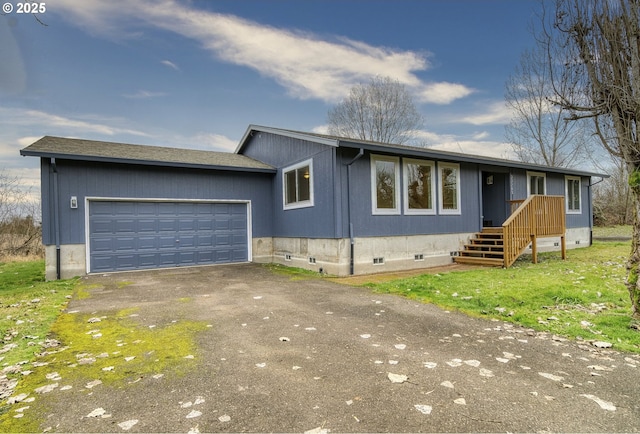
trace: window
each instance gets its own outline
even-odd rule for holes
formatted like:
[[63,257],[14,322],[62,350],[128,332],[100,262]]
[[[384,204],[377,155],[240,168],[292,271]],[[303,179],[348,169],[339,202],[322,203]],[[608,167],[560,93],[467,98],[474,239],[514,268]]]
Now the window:
[[439,183],[440,214],[461,214],[460,184],[460,169],[458,164],[446,163],[438,163]]
[[399,192],[400,179],[399,172],[399,159],[395,157],[376,156],[372,155],[371,160],[372,205],[372,214],[400,214],[399,201],[400,203]]
[[405,214],[435,214],[435,184],[434,180],[435,170],[435,164],[430,161],[423,160],[403,159],[404,187],[404,202]]
[[565,179],[565,187],[566,209],[568,214],[577,214],[581,213],[581,181],[580,177],[575,177],[567,176]]
[[528,181],[527,188],[527,196],[536,195],[546,195],[546,174],[537,172],[527,172],[527,177]]
[[283,187],[284,209],[292,209],[313,206],[313,183],[312,160],[307,160],[294,166],[283,169]]

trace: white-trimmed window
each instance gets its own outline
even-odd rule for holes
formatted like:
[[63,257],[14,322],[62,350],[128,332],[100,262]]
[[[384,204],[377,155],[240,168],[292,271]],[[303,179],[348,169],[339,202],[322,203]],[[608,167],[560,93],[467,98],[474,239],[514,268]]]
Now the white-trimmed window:
[[581,214],[581,177],[567,176],[565,178],[565,187],[566,209],[567,214]]
[[283,169],[283,195],[284,209],[293,209],[313,206],[313,168],[311,159]]
[[399,193],[400,189],[400,181],[399,158],[376,155],[371,156],[372,213],[380,215],[389,214],[400,214],[400,197]]
[[546,174],[539,172],[527,172],[527,196],[536,195],[546,195]]
[[435,163],[432,161],[412,159],[403,159],[403,170],[404,186],[403,190],[404,196],[404,210],[405,214],[435,214]]
[[439,180],[438,184],[439,200],[439,210],[440,214],[461,214],[460,177],[460,165],[452,163],[438,163],[438,176]]

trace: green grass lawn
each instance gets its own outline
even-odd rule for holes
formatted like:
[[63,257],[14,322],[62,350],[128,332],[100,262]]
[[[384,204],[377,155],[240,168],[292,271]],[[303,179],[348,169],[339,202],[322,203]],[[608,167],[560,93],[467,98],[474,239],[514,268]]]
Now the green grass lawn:
[[[0,432],[40,432],[47,412],[28,412],[18,419],[5,398],[22,394],[35,398],[34,389],[51,383],[49,375],[55,375],[65,379],[68,385],[74,381],[85,382],[99,377],[104,384],[114,384],[120,388],[136,382],[132,379],[154,374],[180,375],[196,366],[198,353],[195,334],[208,329],[206,323],[182,321],[151,329],[131,319],[133,310],[110,312],[98,318],[99,324],[95,324],[91,314],[63,313],[71,297],[86,298],[90,296],[88,288],[77,279],[46,282],[44,278],[44,261],[0,263],[0,307],[2,311],[0,322],[0,370],[8,366],[7,379],[16,383],[9,395],[0,399]],[[79,365],[78,356],[83,353],[92,363]],[[40,367],[33,370],[37,361]],[[190,299],[180,299],[186,303]],[[126,344],[126,351],[121,351]]]
[[602,227],[598,226],[594,227],[592,232],[594,237],[632,237],[632,225],[618,225],[614,226]]
[[43,350],[40,344],[47,337],[52,325],[58,316],[65,307],[73,291],[76,280],[51,281],[46,283],[44,275],[44,260],[24,262],[0,263],[0,307],[2,311],[0,318],[0,365],[6,366],[30,360],[34,357],[34,352]]
[[592,247],[569,250],[566,261],[562,260],[559,253],[549,253],[539,254],[539,264],[530,264],[531,256],[524,255],[510,269],[486,268],[469,271],[422,275],[388,282],[364,284],[377,292],[396,294],[476,316],[499,319],[515,323],[541,331],[546,331],[576,339],[604,341],[612,343],[615,349],[640,352],[640,332],[631,320],[629,295],[624,283],[626,272],[625,263],[630,250],[630,242],[596,242]]

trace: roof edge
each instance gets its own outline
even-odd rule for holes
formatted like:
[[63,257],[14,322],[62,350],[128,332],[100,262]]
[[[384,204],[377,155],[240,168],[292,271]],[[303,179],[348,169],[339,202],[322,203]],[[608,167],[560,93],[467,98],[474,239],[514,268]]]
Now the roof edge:
[[[155,159],[126,158],[95,155],[83,155],[61,152],[42,150],[33,150],[28,146],[19,150],[20,156],[47,158],[56,158],[61,160],[84,161],[107,163],[132,164],[138,165],[164,167],[172,167],[198,169],[209,170],[218,170],[272,174],[278,172],[275,168],[262,162],[258,162],[267,167],[253,167],[222,164],[212,164],[192,162],[170,161],[166,161]],[[33,145],[47,138],[60,139],[66,139],[66,138],[54,136],[44,136],[32,144]],[[114,142],[111,142],[124,145],[157,148],[164,148],[160,147],[147,145],[137,145]],[[233,155],[232,153],[222,152],[218,153]],[[245,155],[244,158],[257,161]],[[178,148],[166,148],[169,149],[180,149]],[[213,151],[202,151],[205,152],[215,152]]]
[[234,152],[236,153],[240,153],[248,141],[254,131],[275,134],[292,138],[304,140],[335,147],[339,147],[340,140],[336,138],[322,137],[311,134],[289,130],[252,124],[250,123]]
[[424,157],[491,166],[495,166],[543,172],[560,173],[568,175],[597,177],[604,178],[609,178],[611,175],[577,169],[541,165],[524,162],[474,154],[466,154],[439,150],[426,147],[411,147],[407,146],[403,147],[391,146],[384,144],[354,140],[342,140],[339,145],[350,148],[362,148],[372,152],[376,152],[402,154],[415,157]]

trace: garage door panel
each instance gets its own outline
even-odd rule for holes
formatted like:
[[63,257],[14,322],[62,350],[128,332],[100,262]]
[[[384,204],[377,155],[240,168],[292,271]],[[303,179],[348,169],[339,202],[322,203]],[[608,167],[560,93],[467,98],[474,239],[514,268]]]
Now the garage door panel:
[[113,221],[101,218],[96,218],[93,222],[92,232],[95,234],[106,233],[113,233]]
[[89,201],[89,214],[90,272],[127,270],[248,261],[248,251],[247,204],[243,203],[171,202],[97,201]]
[[179,229],[178,228],[177,220],[173,219],[162,218],[158,220],[158,231],[161,232],[175,232]]
[[179,239],[179,244],[180,248],[191,248],[196,247],[197,243],[196,242],[196,236],[194,235],[181,235]]
[[136,238],[132,237],[117,237],[115,240],[115,244],[114,249],[118,251],[135,251],[136,249],[137,242]]
[[248,260],[247,254],[246,251],[241,250],[237,249],[239,250],[234,250],[231,258],[231,262],[243,262]]
[[175,203],[171,202],[161,202],[156,204],[157,210],[157,215],[161,216],[168,215],[175,216],[176,212]]
[[237,246],[241,245],[245,245],[247,242],[247,238],[245,234],[237,234],[232,237],[233,241],[233,245]]
[[155,251],[157,247],[157,240],[155,236],[146,236],[144,235],[137,238],[137,248],[139,251],[144,250],[151,250]]
[[196,260],[198,264],[203,264],[214,263],[215,261],[214,251],[211,249],[207,250],[201,250],[197,252],[196,251],[197,258]]
[[139,263],[140,267],[145,268],[151,268],[156,266],[157,262],[157,256],[159,256],[155,253],[151,253],[145,254],[146,253],[143,253],[139,254]]
[[195,219],[187,219],[181,218],[178,223],[178,229],[180,232],[189,231],[195,231],[197,228]]
[[214,236],[212,235],[207,235],[201,234],[199,233],[197,237],[197,242],[198,246],[203,247],[213,247],[214,245]]
[[158,204],[153,202],[138,202],[137,205],[137,215],[140,216],[154,216],[158,214],[157,208]]
[[191,216],[196,214],[197,210],[197,205],[199,204],[193,203],[182,203],[177,207],[177,211],[179,215],[184,215]]
[[111,238],[101,238],[97,237],[92,239],[92,252],[109,252],[114,250],[113,243]]
[[214,230],[217,231],[229,230],[230,228],[230,221],[228,217],[222,218],[218,216],[214,222]]
[[160,249],[174,249],[176,246],[176,240],[175,236],[159,236],[155,239],[157,239],[157,248]]
[[213,221],[212,219],[198,219],[196,222],[196,230],[199,232],[204,232],[202,231],[210,232],[214,230],[214,226]]
[[224,250],[217,250],[214,252],[215,256],[217,262],[231,262],[232,255],[231,254],[231,250],[227,249],[222,249]]
[[130,270],[136,268],[136,259],[133,254],[127,255],[121,254],[116,256],[116,265],[119,270]]
[[140,233],[148,232],[153,233],[157,232],[157,222],[155,219],[147,218],[142,218],[137,221],[137,232]]
[[120,218],[114,221],[114,231],[117,233],[136,233],[136,220],[132,219],[126,219]]

